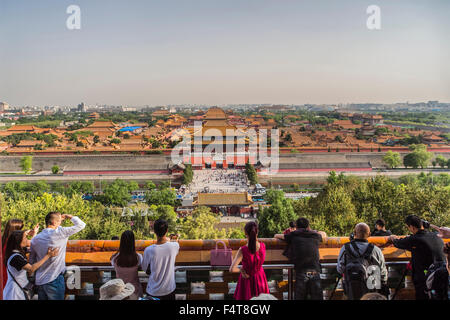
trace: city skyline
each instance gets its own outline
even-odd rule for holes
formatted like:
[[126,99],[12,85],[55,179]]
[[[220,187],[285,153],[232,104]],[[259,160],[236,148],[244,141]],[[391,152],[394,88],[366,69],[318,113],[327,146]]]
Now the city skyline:
[[[288,104],[278,103],[233,103],[211,104],[192,103],[168,104],[144,104],[140,105],[120,104],[87,103],[80,101],[88,108],[108,108],[125,107],[142,109],[149,108],[167,108],[172,107],[189,109],[190,108],[208,108],[212,107],[231,108],[239,108],[245,106],[257,107],[260,106],[285,106],[294,107],[317,106],[327,106],[348,107],[366,105],[394,106],[396,105],[400,106],[411,105],[411,106],[425,104],[431,104],[450,105],[450,102],[435,100],[430,100],[426,101],[404,101],[387,103],[369,102],[359,102],[337,103],[292,103]],[[14,105],[10,104],[6,101],[1,101],[0,97],[0,103],[5,103],[9,108],[4,110],[14,110],[18,108],[74,108],[79,106],[81,104],[76,102],[72,104],[57,104],[49,105],[45,104],[41,105],[34,104],[26,105]]]
[[[446,14],[450,6],[447,1],[433,1],[426,3],[419,1],[347,1],[343,3],[302,1],[289,1],[280,5],[275,1],[198,1],[191,5],[180,1],[160,2],[135,1],[132,5],[116,1],[61,1],[19,2],[7,0],[0,3],[0,39],[7,45],[0,53],[0,99],[12,105],[76,105],[82,101],[87,104],[144,106],[153,105],[294,104],[398,103],[405,102],[450,101],[450,69],[448,65],[450,46],[445,36],[450,27]],[[68,30],[66,9],[71,3],[81,7],[81,30]],[[367,30],[367,7],[373,3],[381,8],[381,30]]]

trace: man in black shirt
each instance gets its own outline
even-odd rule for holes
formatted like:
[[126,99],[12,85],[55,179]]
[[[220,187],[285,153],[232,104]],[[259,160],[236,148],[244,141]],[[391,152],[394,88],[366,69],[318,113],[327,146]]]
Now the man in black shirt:
[[376,229],[372,234],[372,236],[388,236],[392,235],[391,231],[385,229],[385,221],[382,219],[378,219],[375,223],[375,229]]
[[425,230],[421,219],[414,215],[410,215],[405,220],[408,230],[413,234],[404,238],[400,238],[394,235],[389,236],[389,240],[397,248],[411,251],[412,255],[412,275],[415,291],[416,300],[428,300],[426,284],[426,277],[425,273],[431,265],[436,262],[445,262],[444,249],[444,242],[435,234]]
[[309,222],[306,218],[299,218],[296,223],[297,230],[284,235],[280,234],[275,235],[275,238],[285,240],[290,248],[291,255],[290,258],[295,265],[296,277],[295,300],[305,300],[309,293],[311,300],[323,300],[323,296],[320,277],[321,267],[320,263],[319,246],[321,242],[326,240],[326,233],[314,231],[310,229]]

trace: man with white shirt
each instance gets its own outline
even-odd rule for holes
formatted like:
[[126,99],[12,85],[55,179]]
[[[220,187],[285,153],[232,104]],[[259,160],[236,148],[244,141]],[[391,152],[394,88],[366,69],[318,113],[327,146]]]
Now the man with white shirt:
[[[64,274],[66,267],[65,263],[66,249],[68,238],[73,235],[84,229],[86,224],[78,218],[67,214],[62,215],[58,212],[50,212],[45,218],[46,229],[45,229],[31,240],[30,264],[39,261],[46,254],[49,247],[55,248],[59,248],[59,255],[48,260],[36,271],[35,278],[35,283],[38,287],[38,300],[64,300],[65,294],[65,285]],[[61,222],[66,219],[70,219],[74,225],[70,227],[61,227]]]
[[176,257],[179,251],[179,244],[168,239],[166,236],[168,229],[168,224],[166,220],[159,219],[154,222],[154,231],[157,237],[157,240],[156,244],[150,246],[145,249],[142,265],[142,269],[146,271],[149,276],[148,284],[146,290],[147,294],[161,300],[175,300],[175,291],[176,287],[175,278],[175,263]]

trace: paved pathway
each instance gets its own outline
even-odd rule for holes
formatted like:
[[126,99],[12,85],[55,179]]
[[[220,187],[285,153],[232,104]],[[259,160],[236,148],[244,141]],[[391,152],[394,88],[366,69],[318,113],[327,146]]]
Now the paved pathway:
[[203,170],[194,170],[194,175],[193,180],[187,189],[187,193],[197,193],[206,191],[210,193],[218,193],[241,192],[248,191],[249,188],[246,175],[244,170],[232,169],[207,169]]

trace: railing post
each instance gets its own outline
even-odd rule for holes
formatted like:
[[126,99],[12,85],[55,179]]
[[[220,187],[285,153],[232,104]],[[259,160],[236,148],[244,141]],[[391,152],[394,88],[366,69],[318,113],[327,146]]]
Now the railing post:
[[293,270],[294,269],[290,268],[288,270],[288,300],[293,300]]

